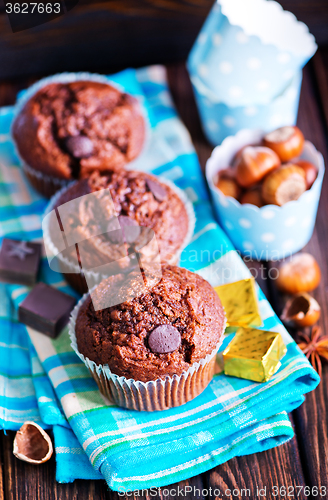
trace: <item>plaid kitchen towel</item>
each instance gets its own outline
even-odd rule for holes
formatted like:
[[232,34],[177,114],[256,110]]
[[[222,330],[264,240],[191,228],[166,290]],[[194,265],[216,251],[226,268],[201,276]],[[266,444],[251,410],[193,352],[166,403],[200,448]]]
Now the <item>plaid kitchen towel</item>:
[[[5,429],[17,429],[26,420],[34,420],[46,427],[53,426],[55,440],[58,481],[66,482],[79,478],[90,479],[104,477],[111,488],[120,491],[167,485],[205,471],[235,456],[261,451],[283,443],[294,435],[287,413],[302,404],[305,394],[317,386],[319,377],[279,321],[259,288],[258,292],[263,328],[281,332],[288,349],[278,372],[267,382],[262,384],[218,374],[204,392],[194,400],[181,407],[161,412],[148,413],[131,411],[109,405],[103,398],[85,366],[71,349],[67,329],[54,341],[16,321],[17,306],[28,293],[28,288],[15,285],[0,285],[0,424]],[[181,265],[199,273],[214,286],[251,276],[248,270],[214,219],[203,178],[188,133],[176,115],[167,87],[164,68],[158,66],[126,71],[111,78],[144,100],[147,107],[151,131],[146,152],[134,167],[151,171],[173,181],[184,190],[193,203],[197,219],[194,237],[181,256]],[[8,134],[13,114],[12,108],[3,108],[0,113],[0,235],[35,240],[41,240],[41,219],[47,202],[32,190],[22,175]],[[40,279],[73,294],[61,275],[50,270],[47,261],[43,258]]]

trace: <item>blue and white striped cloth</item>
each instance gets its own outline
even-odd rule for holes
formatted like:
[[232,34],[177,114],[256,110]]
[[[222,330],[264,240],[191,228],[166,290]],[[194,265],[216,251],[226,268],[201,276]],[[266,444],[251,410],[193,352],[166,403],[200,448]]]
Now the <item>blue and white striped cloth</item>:
[[[18,323],[16,313],[18,305],[28,293],[28,287],[1,284],[0,289],[0,426],[4,429],[18,429],[25,420],[32,420],[47,428],[52,427],[55,441],[58,482],[70,482],[77,478],[94,479],[105,478],[111,489],[122,491],[167,485],[205,471],[235,456],[257,452],[282,444],[294,435],[287,413],[304,402],[304,394],[314,389],[319,381],[319,377],[276,317],[262,292],[258,289],[263,328],[281,332],[288,348],[280,369],[269,382],[261,384],[218,374],[201,396],[181,407],[155,413],[135,412],[109,405],[103,398],[85,366],[71,349],[67,329],[55,341]],[[127,70],[111,78],[142,99],[147,107],[151,126],[151,133],[147,150],[134,166],[168,178],[185,191],[193,203],[197,219],[193,240],[183,253],[181,265],[199,273],[215,286],[247,277],[249,272],[225,235],[214,220],[200,168],[188,134],[175,112],[167,86],[164,69],[158,65],[139,70]],[[41,239],[41,219],[47,202],[32,190],[23,176],[9,134],[13,108],[1,108],[0,116],[0,237],[7,236],[37,241]],[[40,279],[73,295],[61,275],[50,270],[47,261],[43,259]]]

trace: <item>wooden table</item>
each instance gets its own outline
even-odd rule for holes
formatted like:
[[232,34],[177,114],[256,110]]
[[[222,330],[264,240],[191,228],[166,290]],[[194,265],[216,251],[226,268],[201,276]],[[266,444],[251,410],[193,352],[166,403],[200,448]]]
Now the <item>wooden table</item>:
[[[222,493],[215,498],[252,499],[262,498],[269,499],[286,498],[288,494],[288,487],[295,487],[289,490],[289,497],[302,499],[328,498],[328,365],[323,367],[322,381],[316,390],[307,395],[305,403],[290,415],[295,431],[295,437],[287,443],[269,451],[244,457],[234,458],[210,471],[180,483],[179,487],[194,486],[200,490],[184,496],[190,498],[205,498],[202,492],[204,488],[220,489]],[[0,432],[0,499],[11,500],[72,500],[115,499],[119,498],[117,493],[109,491],[105,481],[87,481],[77,480],[72,484],[62,485],[55,482],[55,457],[41,466],[33,466],[13,458],[12,447],[14,432],[9,432],[7,436]],[[299,114],[299,125],[307,139],[311,141],[324,155],[327,163],[328,89],[328,48],[319,51],[305,70]],[[203,168],[212,148],[207,142],[202,132],[187,73],[182,63],[168,67],[168,76],[173,97],[181,117],[189,130]],[[305,249],[316,257],[322,270],[323,280],[314,295],[320,304],[323,312],[320,324],[324,330],[328,330],[328,261],[327,257],[328,239],[328,178],[326,174],[314,235]],[[264,292],[279,314],[281,310],[281,300],[275,288],[275,284],[268,279],[270,262],[254,263],[248,265],[261,276],[258,280]],[[28,79],[18,81],[0,83],[0,106],[14,103],[16,92],[33,81]],[[296,490],[296,486],[327,487],[327,493],[321,497],[316,494],[315,488],[309,496],[307,490]],[[279,494],[274,494],[273,486],[286,487],[286,495],[282,488]],[[266,488],[266,494],[258,495],[258,489]],[[171,498],[176,495],[165,496],[159,492],[156,497]]]

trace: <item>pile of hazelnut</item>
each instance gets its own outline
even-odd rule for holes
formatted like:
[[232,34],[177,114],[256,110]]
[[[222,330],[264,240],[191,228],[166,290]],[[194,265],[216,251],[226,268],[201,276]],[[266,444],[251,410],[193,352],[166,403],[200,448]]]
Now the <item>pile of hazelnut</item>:
[[277,129],[265,135],[260,145],[247,145],[237,152],[230,167],[219,172],[218,178],[215,184],[225,196],[236,198],[242,204],[248,203],[261,207],[267,204],[272,204],[281,206],[290,201],[298,199],[306,190],[311,188],[317,176],[317,168],[311,163],[299,158],[303,150],[304,142],[304,137],[300,129],[295,126],[286,126]]

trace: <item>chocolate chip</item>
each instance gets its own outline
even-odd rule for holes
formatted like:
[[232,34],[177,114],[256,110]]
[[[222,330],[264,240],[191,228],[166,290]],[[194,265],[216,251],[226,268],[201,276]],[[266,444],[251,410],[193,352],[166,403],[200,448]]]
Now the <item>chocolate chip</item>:
[[149,189],[150,190],[157,201],[161,202],[166,198],[167,194],[165,189],[162,185],[157,182],[150,179],[147,180],[147,185]]
[[66,139],[66,146],[69,152],[73,157],[78,158],[86,158],[92,155],[93,151],[93,143],[88,137],[80,135],[81,136],[71,136]]
[[149,336],[148,341],[149,346],[153,353],[169,353],[175,351],[180,346],[181,342],[181,336],[179,332],[176,328],[171,325],[164,324],[157,327],[153,330]]
[[[126,216],[118,216],[118,221],[116,217],[114,217],[109,221],[107,229],[109,234],[107,236],[110,241],[115,244],[122,244],[123,240],[128,244],[134,243],[138,239],[141,230],[136,221]],[[120,224],[120,229],[118,229],[118,222]]]
[[121,226],[124,236],[126,243],[130,244],[136,241],[138,238],[140,234],[140,228],[135,220],[132,219],[126,216],[119,216],[119,222]]

